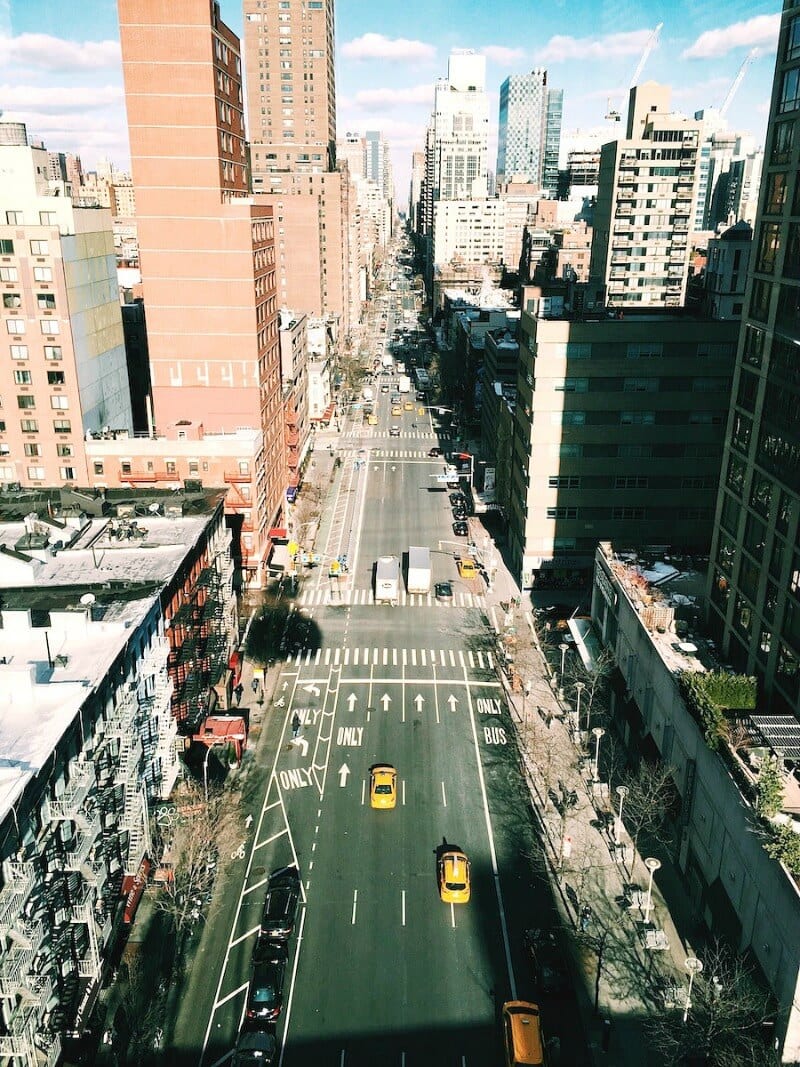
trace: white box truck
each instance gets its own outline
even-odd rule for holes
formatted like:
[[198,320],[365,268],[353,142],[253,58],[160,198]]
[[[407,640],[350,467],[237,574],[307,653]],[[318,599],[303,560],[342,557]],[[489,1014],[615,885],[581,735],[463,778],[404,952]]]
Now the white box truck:
[[362,391],[362,396],[365,401],[369,402],[373,401],[374,397],[374,393],[372,388],[368,387],[364,387]]
[[387,556],[377,559],[375,579],[375,602],[380,603],[386,603],[397,604],[399,597],[400,568],[397,558],[393,556]]
[[425,594],[429,593],[431,584],[431,567],[430,550],[426,547],[410,546],[408,552],[407,593],[418,593]]
[[406,393],[410,392],[411,384],[410,377],[406,375],[402,375],[399,377],[398,388],[399,393]]

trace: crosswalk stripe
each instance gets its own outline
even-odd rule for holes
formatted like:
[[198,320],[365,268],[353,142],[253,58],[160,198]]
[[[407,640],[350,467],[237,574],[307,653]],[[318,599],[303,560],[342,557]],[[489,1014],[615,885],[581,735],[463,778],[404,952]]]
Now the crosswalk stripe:
[[426,650],[424,648],[420,650],[421,660],[421,664],[423,667],[427,666]]

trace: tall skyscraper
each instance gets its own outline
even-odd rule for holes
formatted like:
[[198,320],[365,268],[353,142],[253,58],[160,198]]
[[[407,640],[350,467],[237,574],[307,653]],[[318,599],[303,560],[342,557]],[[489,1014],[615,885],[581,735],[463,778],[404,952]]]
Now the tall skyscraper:
[[677,307],[684,305],[690,256],[689,233],[694,219],[700,169],[701,125],[669,111],[670,88],[649,81],[631,89],[626,139],[609,142],[602,147],[597,202],[594,213],[594,236],[589,280],[605,288],[607,304],[619,307],[630,306]]
[[454,50],[449,57],[447,78],[436,82],[432,121],[433,133],[433,200],[462,200],[484,198],[487,194],[487,164],[488,100],[485,90],[485,57],[468,50]]
[[244,54],[247,77],[247,108],[253,175],[269,177],[275,170],[298,169],[314,171],[331,171],[335,169],[336,103],[334,56],[334,0],[285,0],[267,5],[260,0],[244,0]]
[[563,101],[563,91],[547,88],[547,70],[539,68],[525,75],[511,75],[502,83],[500,91],[497,168],[497,180],[499,184],[516,176],[547,190],[555,196]]
[[797,355],[800,344],[800,45],[800,11],[792,0],[785,0],[781,25],[750,276],[735,370],[709,577],[709,620],[727,659],[736,669],[759,676],[765,705],[774,713],[798,717],[800,710],[800,384]]
[[244,47],[252,188],[258,202],[271,203],[275,214],[277,291],[279,304],[314,316],[323,315],[338,320],[338,329],[346,336],[358,318],[359,300],[349,263],[353,221],[349,216],[351,198],[347,176],[336,170],[336,101],[334,55],[334,0],[282,0],[268,5],[261,0],[244,0]]
[[119,0],[118,10],[152,378],[156,428],[188,418],[203,424],[206,433],[250,427],[262,430],[257,499],[253,504],[256,544],[268,548],[266,532],[281,511],[286,481],[280,399],[281,388],[275,288],[273,216],[271,206],[255,206],[248,191],[239,40],[221,20],[218,3],[201,0]]

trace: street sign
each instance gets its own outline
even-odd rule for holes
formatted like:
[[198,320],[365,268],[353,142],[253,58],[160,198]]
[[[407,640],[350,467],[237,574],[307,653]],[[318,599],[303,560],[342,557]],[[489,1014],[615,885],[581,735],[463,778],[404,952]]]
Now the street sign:
[[299,550],[299,545],[297,541],[291,540],[287,546],[287,550],[290,557],[295,557]]

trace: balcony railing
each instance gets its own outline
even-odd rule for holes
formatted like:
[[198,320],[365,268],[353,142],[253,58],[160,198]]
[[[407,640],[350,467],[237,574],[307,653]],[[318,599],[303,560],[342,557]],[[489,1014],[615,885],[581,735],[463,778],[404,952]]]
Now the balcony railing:
[[47,821],[55,822],[75,819],[83,815],[82,808],[93,784],[93,772],[91,767],[85,764],[73,765],[69,781],[63,794],[57,798],[50,798],[45,801],[44,808],[44,814]]
[[76,832],[76,840],[74,845],[71,849],[65,850],[62,860],[64,869],[78,872],[88,858],[89,854],[101,831],[99,816],[93,815],[85,828],[78,828]]
[[3,875],[5,884],[0,892],[0,937],[6,937],[12,925],[18,917],[33,888],[35,881],[34,867],[32,863],[8,860],[3,865]]

